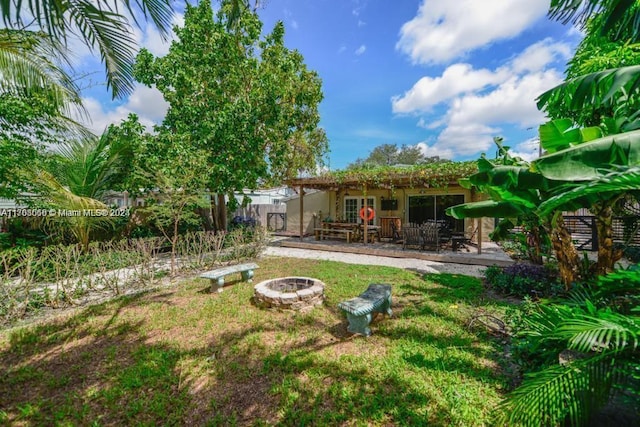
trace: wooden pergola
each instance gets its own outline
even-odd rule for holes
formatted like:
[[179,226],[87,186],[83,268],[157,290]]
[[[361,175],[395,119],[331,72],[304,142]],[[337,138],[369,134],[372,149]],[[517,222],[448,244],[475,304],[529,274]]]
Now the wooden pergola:
[[[288,180],[287,184],[293,188],[299,188],[300,205],[299,238],[303,241],[304,231],[304,221],[303,217],[305,188],[327,191],[360,190],[365,196],[368,190],[381,189],[428,188],[460,187],[458,180],[478,171],[475,162],[461,162],[459,170],[443,172],[436,167],[439,164],[431,165],[423,170],[412,169],[410,173],[401,170],[387,172],[382,176],[362,177],[354,173],[352,177],[347,174],[339,177],[331,174],[309,177],[301,177]],[[478,220],[478,253],[481,253],[482,220]],[[368,243],[368,221],[363,221],[363,230],[364,244]],[[364,197],[364,210],[367,211],[367,197]],[[473,189],[471,189],[472,199],[476,197]]]

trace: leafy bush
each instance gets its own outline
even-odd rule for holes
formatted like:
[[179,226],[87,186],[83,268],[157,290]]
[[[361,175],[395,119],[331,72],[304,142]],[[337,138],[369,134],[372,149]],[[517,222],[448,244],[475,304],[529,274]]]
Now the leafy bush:
[[529,296],[535,297],[552,296],[557,294],[561,291],[562,287],[559,281],[557,273],[554,268],[544,264],[544,266],[526,263],[517,263],[505,268],[494,266],[490,267],[485,270],[485,281],[500,293],[522,297]]
[[[608,275],[599,277],[592,286],[575,289],[563,303],[535,304],[528,302],[508,313],[508,322],[512,328],[514,358],[528,372],[521,386],[510,394],[504,405],[508,419],[500,424],[529,426],[552,425],[603,425],[597,411],[609,403],[615,402],[616,420],[609,420],[608,425],[638,425],[640,404],[638,389],[640,378],[640,327],[639,306],[640,269],[634,267],[627,270],[618,270]],[[626,302],[620,306],[621,298]]]

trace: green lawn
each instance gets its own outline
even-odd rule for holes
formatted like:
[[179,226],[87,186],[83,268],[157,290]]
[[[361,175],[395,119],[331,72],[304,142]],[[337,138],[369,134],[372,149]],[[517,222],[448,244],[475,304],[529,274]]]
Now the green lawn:
[[[285,258],[260,259],[255,281],[294,274],[315,277],[325,282],[326,303],[306,314],[261,310],[250,303],[254,287],[242,281],[227,287],[222,294],[210,294],[208,282],[197,278],[183,282],[171,289],[119,299],[86,309],[80,314],[0,334],[0,423],[23,425],[173,425],[422,425],[467,426],[490,425],[510,379],[503,371],[502,344],[480,330],[468,330],[466,324],[475,310],[502,311],[500,304],[485,298],[479,279],[453,275],[422,275],[400,269]],[[351,337],[346,333],[346,318],[336,307],[339,301],[358,295],[373,281],[393,284],[394,318],[378,318],[373,322],[371,338]]]

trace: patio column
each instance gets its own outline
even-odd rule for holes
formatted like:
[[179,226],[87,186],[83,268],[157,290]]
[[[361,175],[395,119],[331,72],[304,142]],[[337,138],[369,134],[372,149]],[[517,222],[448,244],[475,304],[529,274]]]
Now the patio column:
[[479,218],[478,219],[477,235],[478,240],[477,251],[478,254],[482,254],[482,229],[483,217]]
[[299,207],[300,211],[299,232],[300,233],[299,238],[301,242],[303,241],[304,219],[304,200],[303,202],[304,194],[304,189],[302,185],[300,185],[299,196],[300,194],[300,200]]
[[367,244],[368,240],[368,220],[366,219],[368,216],[368,204],[367,189],[366,185],[363,186],[364,206],[364,213],[365,219],[363,219],[364,226],[363,227],[363,241],[365,245]]

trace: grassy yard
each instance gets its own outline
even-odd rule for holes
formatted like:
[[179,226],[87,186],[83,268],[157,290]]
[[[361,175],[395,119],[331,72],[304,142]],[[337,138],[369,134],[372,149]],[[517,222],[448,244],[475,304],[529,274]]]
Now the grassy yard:
[[[114,300],[53,321],[0,334],[0,424],[27,425],[355,425],[422,425],[467,426],[490,425],[510,379],[502,370],[502,344],[480,330],[469,331],[466,323],[475,309],[502,310],[499,304],[485,298],[479,279],[453,275],[423,275],[398,269],[286,258],[262,259],[254,281],[297,274],[317,278],[325,282],[326,303],[305,314],[261,310],[250,303],[254,287],[242,281],[226,288],[222,294],[210,294],[208,282],[200,279],[187,280],[172,289]],[[336,308],[338,302],[361,293],[371,281],[393,284],[394,317],[374,320],[370,338],[347,336],[345,316]]]

